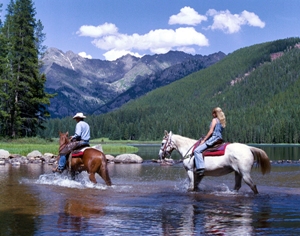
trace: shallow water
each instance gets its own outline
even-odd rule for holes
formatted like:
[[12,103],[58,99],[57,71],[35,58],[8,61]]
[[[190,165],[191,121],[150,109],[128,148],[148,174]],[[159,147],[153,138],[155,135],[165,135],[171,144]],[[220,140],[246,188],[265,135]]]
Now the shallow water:
[[109,164],[109,171],[113,184],[112,188],[105,186],[104,181],[98,176],[96,185],[90,183],[86,173],[80,174],[76,180],[69,180],[67,175],[51,174],[51,166],[32,164],[15,167],[10,165],[0,166],[0,223],[1,235],[300,235],[300,215],[299,211],[300,187],[300,164],[272,165],[272,172],[268,175],[263,176],[255,167],[252,172],[253,179],[257,185],[260,194],[254,195],[248,186],[244,184],[238,194],[232,191],[234,183],[234,173],[219,178],[205,177],[200,185],[200,190],[196,192],[187,192],[187,176],[181,164],[170,166],[161,166],[155,163],[146,162],[142,164]]

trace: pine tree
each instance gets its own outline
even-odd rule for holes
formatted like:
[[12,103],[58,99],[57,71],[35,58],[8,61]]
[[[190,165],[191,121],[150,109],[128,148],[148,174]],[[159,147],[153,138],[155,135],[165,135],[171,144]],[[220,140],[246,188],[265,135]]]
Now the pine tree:
[[[39,74],[39,55],[43,53],[42,43],[44,39],[44,35],[42,32],[43,27],[40,21],[36,22],[35,15],[36,13],[31,0],[12,0],[8,6],[7,13],[2,32],[6,41],[6,59],[5,68],[7,68],[7,73],[3,78],[8,81],[7,86],[6,93],[8,97],[6,101],[5,111],[8,115],[8,119],[2,119],[6,122],[5,131],[5,135],[14,137],[23,136],[35,136],[38,128],[43,128],[44,117],[49,115],[46,107],[50,102],[52,95],[48,94],[44,91],[44,85],[46,81],[45,75]],[[3,105],[3,100],[0,104]]]
[[[7,102],[9,97],[8,94],[8,87],[10,86],[10,82],[8,79],[9,75],[8,58],[9,54],[8,53],[8,49],[10,45],[7,39],[3,33],[2,34],[3,26],[0,18],[0,135],[5,135],[7,131],[8,125],[7,127],[9,117],[8,110],[8,102]],[[0,13],[2,13],[2,4],[0,4]]]

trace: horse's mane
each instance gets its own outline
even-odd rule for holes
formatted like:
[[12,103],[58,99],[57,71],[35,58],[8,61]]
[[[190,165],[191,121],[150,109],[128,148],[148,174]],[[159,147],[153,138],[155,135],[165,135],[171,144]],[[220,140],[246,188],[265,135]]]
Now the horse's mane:
[[175,138],[176,140],[177,145],[184,144],[193,144],[197,142],[197,140],[186,137],[176,134],[172,134],[174,140]]

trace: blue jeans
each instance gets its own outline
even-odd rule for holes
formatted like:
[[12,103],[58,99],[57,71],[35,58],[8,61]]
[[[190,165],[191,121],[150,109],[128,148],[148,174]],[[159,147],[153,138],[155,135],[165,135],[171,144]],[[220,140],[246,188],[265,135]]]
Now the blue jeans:
[[205,167],[204,159],[203,158],[203,154],[202,154],[208,147],[206,143],[204,143],[200,145],[194,150],[195,161],[196,169],[204,169]]
[[59,164],[58,165],[58,169],[63,170],[65,168],[66,162],[66,155],[60,155]]
[[88,141],[80,140],[82,141],[73,142],[66,146],[65,149],[62,150],[60,154],[60,157],[58,165],[58,169],[63,170],[65,168],[66,162],[66,156],[73,150],[74,150],[79,147],[84,145],[88,145],[89,143]]

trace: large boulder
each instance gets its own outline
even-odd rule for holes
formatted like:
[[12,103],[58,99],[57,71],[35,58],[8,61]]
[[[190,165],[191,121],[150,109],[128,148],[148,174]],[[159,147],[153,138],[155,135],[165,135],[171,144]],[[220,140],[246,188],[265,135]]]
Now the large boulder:
[[5,160],[9,158],[10,154],[9,152],[3,149],[0,149],[0,159],[5,159]]
[[108,162],[114,162],[115,158],[113,155],[107,154],[105,155]]
[[135,154],[122,154],[117,156],[116,156],[114,160],[115,163],[142,163],[143,161],[143,159],[139,156]]

